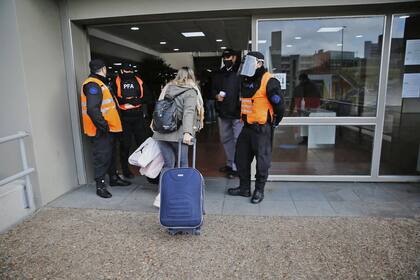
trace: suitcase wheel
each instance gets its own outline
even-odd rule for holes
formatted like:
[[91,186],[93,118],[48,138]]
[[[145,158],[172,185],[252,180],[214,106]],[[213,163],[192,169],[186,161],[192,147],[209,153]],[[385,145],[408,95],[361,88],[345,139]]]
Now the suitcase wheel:
[[169,229],[168,228],[168,233],[173,236],[177,234],[179,232],[177,230]]

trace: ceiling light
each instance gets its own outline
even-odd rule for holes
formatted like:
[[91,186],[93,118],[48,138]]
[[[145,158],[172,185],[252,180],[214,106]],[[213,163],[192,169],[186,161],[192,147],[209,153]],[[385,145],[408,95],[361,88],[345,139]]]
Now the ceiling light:
[[108,69],[112,69],[111,65],[110,67],[109,65]]
[[182,32],[181,34],[185,37],[202,37],[206,35],[202,32]]
[[134,72],[138,72],[138,70],[134,70]]
[[161,40],[160,45],[166,45],[166,41],[162,41]]
[[299,36],[295,36],[297,37],[294,37],[294,39],[299,40],[303,38]]
[[252,40],[249,40],[248,43],[251,44],[252,44]]
[[358,38],[362,38],[364,36],[362,35],[357,35],[354,37]]
[[118,71],[113,71],[116,73],[118,73]]
[[208,72],[212,72],[212,70],[211,69],[207,69]]
[[404,15],[399,17],[401,19],[405,19],[411,17],[408,15]]
[[287,45],[285,46],[289,48],[293,47],[294,46],[289,44]]
[[216,39],[216,42],[222,42],[224,40],[220,39]]
[[219,47],[224,50],[225,49],[227,48],[225,46],[221,46],[223,47]]
[[179,51],[179,49],[177,48],[172,49],[175,51]]
[[112,63],[114,64],[112,65],[119,66],[123,64],[120,62],[116,63]]
[[140,29],[139,27],[135,26],[134,26],[130,28],[131,30],[136,31]]
[[137,68],[136,64],[135,66],[134,64],[133,68]]
[[342,30],[344,28],[342,27],[324,27],[320,28],[316,31],[319,32],[337,32]]
[[344,45],[340,43],[337,43],[337,47],[338,46],[340,47]]
[[258,44],[265,44],[267,41],[268,40],[258,40]]

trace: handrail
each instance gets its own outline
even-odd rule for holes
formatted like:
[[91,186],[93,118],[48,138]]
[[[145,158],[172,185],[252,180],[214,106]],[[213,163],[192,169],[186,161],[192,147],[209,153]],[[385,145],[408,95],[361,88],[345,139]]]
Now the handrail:
[[0,186],[6,185],[7,184],[18,179],[30,174],[36,170],[33,168],[29,168],[29,169],[22,171],[6,178],[0,181]]
[[0,180],[0,187],[11,182],[23,177],[25,177],[25,184],[24,188],[25,192],[25,208],[31,208],[35,209],[34,197],[29,175],[35,171],[35,169],[28,166],[25,146],[23,138],[30,135],[28,132],[20,131],[16,134],[0,138],[0,144],[16,140],[18,139],[20,148],[20,153],[22,164],[24,170],[19,172],[15,174]]
[[25,137],[29,135],[27,132],[20,131],[16,134],[0,138],[0,144],[8,142]]

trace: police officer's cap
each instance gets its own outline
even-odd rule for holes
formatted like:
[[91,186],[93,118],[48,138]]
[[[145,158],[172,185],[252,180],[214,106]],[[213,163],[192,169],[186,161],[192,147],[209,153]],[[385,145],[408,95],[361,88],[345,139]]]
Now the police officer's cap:
[[103,67],[107,66],[106,65],[104,61],[100,59],[94,59],[89,62],[90,71],[93,73],[97,72],[97,71]]
[[133,71],[133,67],[131,63],[125,62],[122,64],[122,70],[129,71]]
[[247,54],[247,55],[255,57],[260,60],[264,60],[264,55],[262,53],[254,51],[250,52]]
[[225,58],[236,54],[234,50],[230,48],[225,49],[222,53],[222,57]]

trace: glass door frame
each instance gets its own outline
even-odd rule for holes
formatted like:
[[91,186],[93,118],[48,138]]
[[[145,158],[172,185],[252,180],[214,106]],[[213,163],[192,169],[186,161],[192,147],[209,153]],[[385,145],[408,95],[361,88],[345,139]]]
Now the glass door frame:
[[391,36],[394,14],[362,15],[349,16],[337,15],[318,17],[311,16],[297,17],[261,16],[252,16],[252,50],[258,50],[258,24],[262,21],[283,20],[321,19],[338,18],[352,18],[374,16],[380,16],[384,17],[383,35],[383,41],[381,53],[381,61],[379,75],[379,82],[376,117],[317,117],[285,117],[280,125],[288,126],[311,125],[371,125],[375,127],[371,165],[371,170],[369,175],[270,175],[268,180],[275,181],[344,181],[377,182],[420,182],[420,176],[379,175],[379,171],[381,159],[381,154],[385,113],[386,97],[391,47]]

